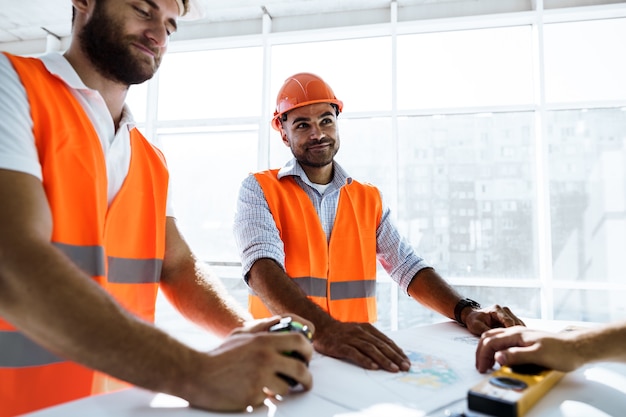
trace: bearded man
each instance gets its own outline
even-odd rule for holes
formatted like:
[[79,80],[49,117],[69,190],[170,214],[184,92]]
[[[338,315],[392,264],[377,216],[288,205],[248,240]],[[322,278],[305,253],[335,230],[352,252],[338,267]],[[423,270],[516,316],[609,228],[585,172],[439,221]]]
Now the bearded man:
[[[260,404],[270,395],[284,395],[291,389],[285,376],[309,389],[312,379],[305,363],[282,352],[296,351],[308,362],[313,350],[302,334],[266,332],[280,318],[276,317],[241,327],[248,316],[225,296],[218,281],[202,269],[180,234],[168,202],[168,173],[162,153],[136,130],[131,113],[124,103],[130,85],[150,79],[157,71],[171,34],[176,31],[179,17],[187,12],[189,0],[73,0],[73,27],[70,47],[64,54],[48,54],[39,59],[0,54],[0,308],[0,417],[12,416],[117,388],[126,383],[181,397],[200,408],[229,411]],[[184,316],[227,340],[211,352],[197,352],[154,327],[155,300],[159,287]]]

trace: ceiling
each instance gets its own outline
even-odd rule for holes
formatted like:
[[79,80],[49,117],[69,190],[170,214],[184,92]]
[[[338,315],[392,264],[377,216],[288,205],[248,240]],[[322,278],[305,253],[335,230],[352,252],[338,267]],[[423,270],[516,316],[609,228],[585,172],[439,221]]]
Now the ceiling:
[[[322,15],[326,16],[359,11],[380,11],[389,14],[391,0],[197,0],[204,10],[204,17],[193,22],[180,22],[181,30],[187,25],[199,26],[197,24],[231,22],[260,21],[265,10],[273,20],[294,16]],[[16,44],[25,45],[29,43],[43,44],[50,33],[58,38],[66,38],[70,35],[71,17],[71,0],[0,0],[0,50],[12,50]],[[534,0],[396,0],[398,7],[427,6],[440,7],[454,3],[459,4],[496,3],[528,3]],[[34,49],[41,48],[37,45]]]
[[[261,33],[261,23],[264,12],[270,16],[272,23],[272,32],[289,32],[294,30],[321,29],[326,27],[389,22],[391,3],[395,1],[398,11],[398,21],[427,19],[528,11],[536,7],[538,0],[194,0],[201,4],[205,16],[195,21],[181,21],[179,31],[172,40],[181,40]],[[67,43],[71,27],[71,0],[0,0],[0,50],[21,54],[45,53],[47,40],[55,37]],[[543,0],[544,8],[579,6],[618,3],[624,3],[618,0]]]
[[[49,31],[59,37],[69,36],[70,31],[71,9],[71,0],[0,0],[2,4],[0,8],[0,43],[14,42],[45,38]],[[389,6],[390,0],[248,0],[198,0],[204,10],[204,16],[203,21],[214,22],[242,19],[251,19],[260,17],[263,12],[263,7],[273,16],[297,15],[358,9],[383,8]],[[437,0],[421,0],[420,3],[431,3]]]

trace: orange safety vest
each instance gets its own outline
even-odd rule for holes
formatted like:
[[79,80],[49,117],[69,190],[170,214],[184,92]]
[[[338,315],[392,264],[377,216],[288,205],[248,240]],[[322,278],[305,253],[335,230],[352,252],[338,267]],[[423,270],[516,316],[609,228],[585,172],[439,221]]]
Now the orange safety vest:
[[[109,207],[107,199],[107,172],[101,145],[89,118],[64,82],[48,72],[40,60],[16,57],[7,54],[22,82],[30,104],[34,136],[43,173],[43,185],[53,218],[52,243],[123,305],[142,319],[153,321],[156,297],[164,254],[168,174],[163,156],[135,129],[131,130],[130,139],[132,152],[128,175],[118,194]],[[73,362],[57,357],[33,342],[0,317],[0,417],[13,416],[124,386],[121,382]]]
[[[336,319],[347,322],[373,322],[377,321],[376,302],[376,232],[382,216],[382,204],[379,191],[372,185],[352,181],[341,188],[336,217],[329,242],[316,211],[310,199],[290,175],[277,179],[278,170],[270,170],[255,174],[265,196],[284,245],[286,273],[299,285],[311,300]],[[257,295],[249,294],[249,310],[256,319],[272,315]]]

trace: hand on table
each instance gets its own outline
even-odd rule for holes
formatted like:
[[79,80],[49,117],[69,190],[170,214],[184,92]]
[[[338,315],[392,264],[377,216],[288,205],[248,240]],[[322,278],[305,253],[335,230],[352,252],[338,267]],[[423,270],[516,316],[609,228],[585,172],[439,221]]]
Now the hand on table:
[[465,322],[468,330],[475,335],[480,335],[487,330],[495,328],[517,326],[525,326],[524,322],[515,315],[511,311],[508,307],[502,307],[498,305],[495,305],[490,307],[470,311],[466,317]]
[[[247,324],[243,327],[233,331],[219,347],[203,355],[195,370],[197,387],[190,384],[190,394],[184,396],[193,407],[222,411],[243,411],[249,406],[261,405],[266,398],[289,393],[291,387],[281,375],[287,376],[301,384],[303,390],[309,390],[312,386],[312,376],[307,367],[313,352],[312,344],[300,333],[290,332],[268,333],[267,329],[280,320],[279,316],[268,319],[258,320]],[[297,352],[305,359],[306,363],[284,352]],[[297,316],[290,315],[296,320],[313,328],[311,323]]]
[[390,372],[407,371],[410,367],[410,361],[399,347],[389,338],[369,323],[340,322],[334,319],[330,324],[324,326],[323,330],[319,329],[314,338],[313,344],[316,350],[325,355],[351,362],[366,369],[383,369]]
[[567,372],[575,369],[581,364],[581,360],[578,356],[576,349],[571,348],[573,334],[564,333],[551,333],[529,329],[521,326],[516,327],[493,329],[483,333],[479,342],[476,353],[476,367],[479,372],[483,373],[492,368],[496,361],[502,365],[534,364],[544,366],[551,369]]

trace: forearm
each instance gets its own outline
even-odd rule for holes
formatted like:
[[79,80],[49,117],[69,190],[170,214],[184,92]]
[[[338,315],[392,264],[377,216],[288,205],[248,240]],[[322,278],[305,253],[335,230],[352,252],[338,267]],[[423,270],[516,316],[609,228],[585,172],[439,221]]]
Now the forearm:
[[223,337],[229,334],[233,329],[242,325],[250,316],[227,292],[219,278],[213,275],[207,266],[197,260],[179,232],[174,218],[168,217],[166,225],[166,247],[161,278],[161,289],[171,303],[187,318],[197,324]]
[[626,349],[623,347],[626,346],[626,322],[611,324],[587,330],[582,331],[574,336],[574,351],[579,352],[583,363],[602,361],[611,361],[626,362]]
[[[418,271],[408,287],[408,292],[411,297],[425,306],[449,318],[454,319],[454,308],[457,302],[463,297],[453,288],[432,268],[425,268]],[[463,314],[468,313],[465,310]]]
[[49,244],[42,243],[14,241],[10,250],[5,246],[0,257],[0,314],[35,342],[59,356],[111,375],[115,377],[152,390],[174,393],[193,370],[192,356],[197,354],[157,329],[127,313],[88,276],[80,271]]
[[163,276],[160,288],[166,296],[169,302],[173,304],[187,319],[221,337],[225,337],[235,328],[239,327],[247,320],[251,319],[249,314],[227,291],[218,277],[213,274],[206,265],[197,261],[188,263],[190,264],[175,272],[171,270],[172,276]]
[[306,294],[295,284],[277,263],[273,259],[264,258],[256,261],[249,272],[248,283],[254,292],[261,297],[268,308],[273,314],[295,313],[311,321],[315,326],[316,330],[316,334],[323,334],[326,327],[334,322],[330,316],[311,300],[307,298]]
[[384,369],[388,371],[396,372],[401,369],[407,371],[410,367],[410,363],[400,348],[390,339],[369,323],[351,322],[342,322],[333,318],[320,307],[308,298],[304,292],[293,281],[273,259],[264,258],[256,261],[249,272],[248,283],[255,293],[260,297],[271,312],[275,314],[296,314],[312,322],[315,327],[315,334],[313,345],[317,351],[325,355],[349,361],[367,369]]

